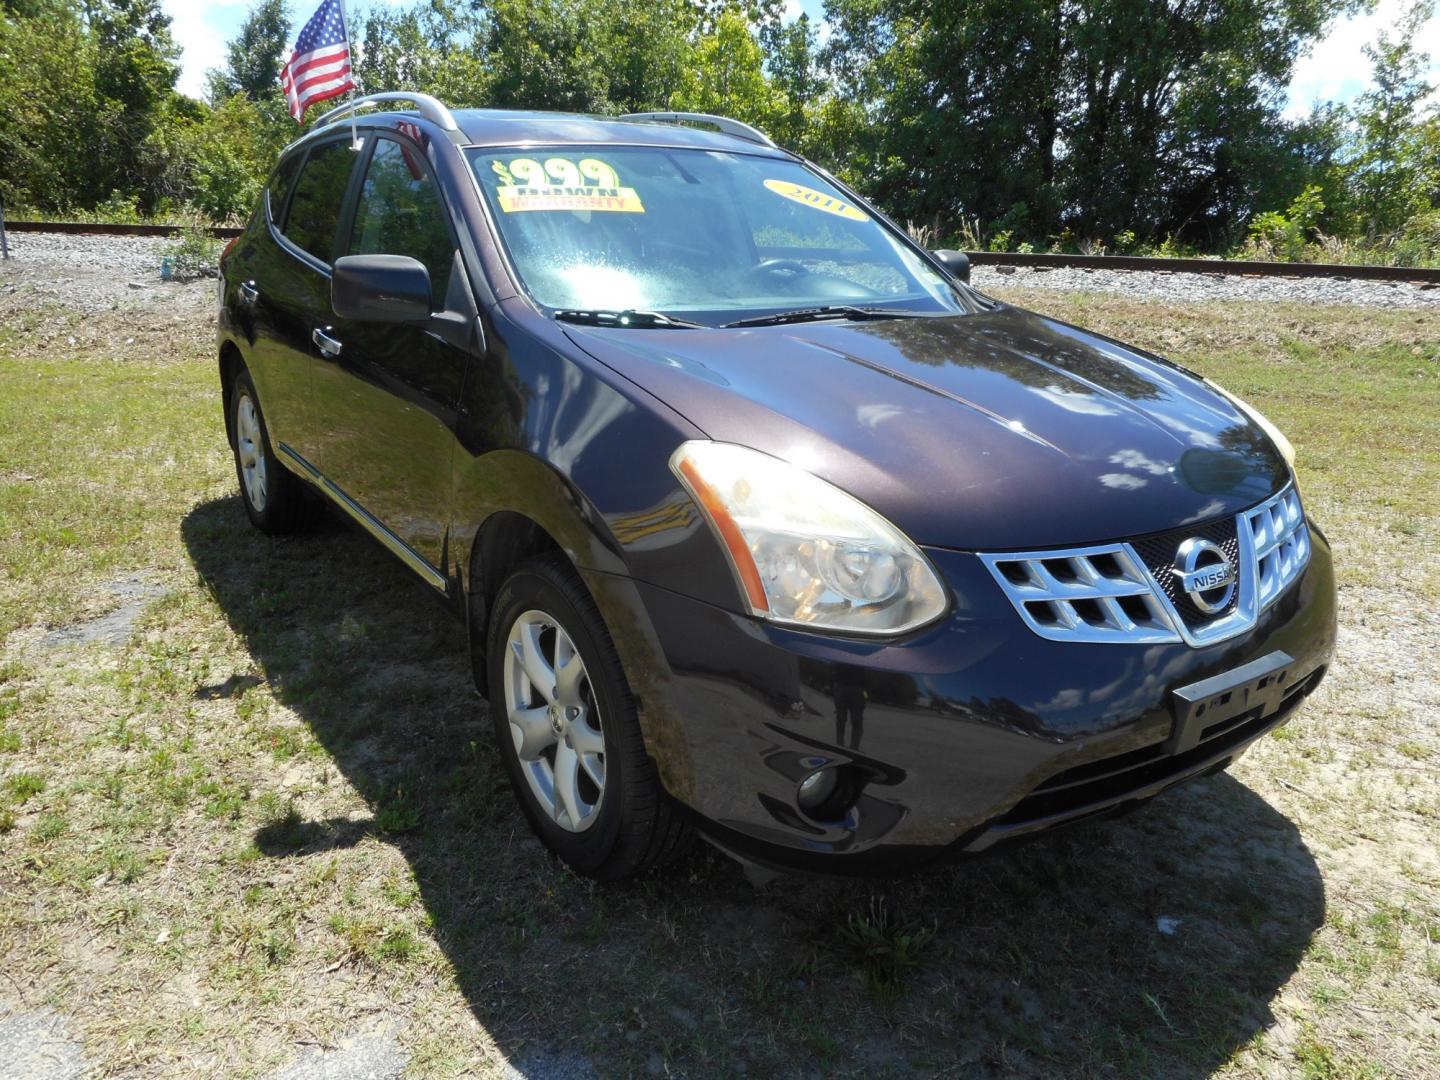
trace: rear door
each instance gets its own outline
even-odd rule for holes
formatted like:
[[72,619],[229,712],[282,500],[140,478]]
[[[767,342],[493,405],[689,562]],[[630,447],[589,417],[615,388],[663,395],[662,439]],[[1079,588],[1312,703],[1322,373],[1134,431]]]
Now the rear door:
[[[284,216],[272,232],[274,254],[254,280],[255,304],[274,331],[273,357],[267,363],[279,392],[281,411],[276,413],[270,436],[278,448],[311,462],[320,449],[312,407],[314,372],[321,356],[314,339],[314,329],[330,323],[330,274],[344,201],[359,154],[350,149],[348,138],[314,144],[307,154],[290,195]],[[263,387],[258,387],[267,421],[275,410]]]
[[227,307],[246,340],[245,362],[259,393],[272,442],[288,440],[308,391],[308,378],[302,378],[303,367],[290,352],[289,342],[299,331],[286,324],[294,320],[286,304],[278,303],[291,258],[279,241],[289,194],[306,156],[303,149],[282,159],[264,190],[258,214],[225,265]]
[[341,319],[332,312],[327,332],[339,350],[317,365],[311,404],[319,435],[315,463],[323,474],[426,564],[415,567],[434,584],[443,586],[451,472],[457,414],[476,320],[475,308],[446,208],[422,148],[407,137],[375,134],[354,204],[353,221],[339,244],[339,254],[397,254],[419,260],[430,273],[432,311],[452,317],[413,324],[381,324]]

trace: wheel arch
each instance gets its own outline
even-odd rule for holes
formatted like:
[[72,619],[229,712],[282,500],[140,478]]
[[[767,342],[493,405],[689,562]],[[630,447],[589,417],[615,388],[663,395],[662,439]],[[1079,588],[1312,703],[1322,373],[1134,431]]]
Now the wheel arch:
[[234,436],[231,412],[233,387],[234,380],[239,371],[246,368],[243,357],[238,346],[232,341],[227,340],[222,343],[218,355],[218,372],[221,384],[223,413],[227,438],[233,443]]
[[466,576],[465,607],[473,679],[478,691],[487,698],[489,690],[486,663],[486,645],[488,625],[494,600],[502,583],[515,568],[531,558],[548,553],[558,553],[573,561],[558,541],[534,518],[518,510],[504,509],[490,514],[481,525],[472,542]]

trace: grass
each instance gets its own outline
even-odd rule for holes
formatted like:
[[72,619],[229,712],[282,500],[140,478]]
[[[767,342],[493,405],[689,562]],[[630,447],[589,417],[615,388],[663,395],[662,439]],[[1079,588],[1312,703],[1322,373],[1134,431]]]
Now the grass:
[[[1268,412],[1300,447],[1303,492],[1337,548],[1343,615],[1342,651],[1329,682],[1289,725],[1226,774],[1173,792],[1136,817],[1058,835],[1004,855],[888,883],[791,879],[755,891],[732,863],[706,849],[662,875],[606,889],[564,872],[529,835],[509,793],[482,704],[470,691],[463,633],[393,559],[334,521],[282,542],[247,529],[224,448],[206,327],[124,311],[87,315],[0,306],[0,970],[0,1009],[51,1007],[69,1017],[97,1071],[256,1075],[292,1062],[304,1048],[393,1029],[418,1076],[501,1076],[505,1059],[588,1062],[599,1075],[894,1075],[1431,1077],[1440,1054],[1440,742],[1435,734],[1440,466],[1440,321],[1421,313],[1239,305],[1162,305],[1114,297],[1031,295],[1028,305],[1157,350],[1211,376]],[[121,640],[86,642],[52,636],[128,606],[134,617]]]

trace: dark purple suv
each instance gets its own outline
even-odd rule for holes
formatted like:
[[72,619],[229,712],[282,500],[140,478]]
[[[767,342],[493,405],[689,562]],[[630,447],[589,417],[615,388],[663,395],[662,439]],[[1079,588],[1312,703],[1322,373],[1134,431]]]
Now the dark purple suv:
[[[379,94],[338,110],[285,152],[246,230],[224,257],[218,354],[228,430],[247,513],[266,532],[294,528],[323,496],[378,538],[466,620],[474,666],[521,806],[538,834],[575,870],[609,879],[642,870],[680,851],[697,830],[729,852],[764,865],[883,872],[1132,807],[1175,784],[1225,768],[1318,686],[1334,647],[1335,590],[1328,544],[1302,510],[1285,438],[1249,406],[1173,363],[975,293],[963,254],[926,251],[833,178],[736,121],[680,113],[617,118],[447,109],[429,97]],[[362,111],[362,107],[404,100],[403,112]]]

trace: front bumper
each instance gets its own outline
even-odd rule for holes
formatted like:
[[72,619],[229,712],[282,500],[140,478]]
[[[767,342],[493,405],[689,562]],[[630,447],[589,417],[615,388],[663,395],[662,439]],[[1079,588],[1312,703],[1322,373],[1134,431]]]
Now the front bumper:
[[[1066,643],[1044,640],[1025,627],[974,554],[939,550],[926,552],[950,584],[956,606],[947,620],[903,642],[876,643],[783,629],[640,582],[599,574],[588,575],[632,679],[646,738],[666,786],[722,847],[771,865],[848,872],[888,872],[950,854],[977,852],[1045,829],[1127,808],[1185,780],[1226,767],[1264,733],[1280,725],[1318,684],[1334,650],[1336,600],[1330,549],[1312,526],[1313,551],[1307,569],[1246,633],[1208,647]],[[1289,657],[1282,684],[1266,705],[1177,741],[1174,691],[1279,652]],[[836,820],[816,821],[798,806],[797,783],[816,768],[838,766],[862,784],[851,809]]]

